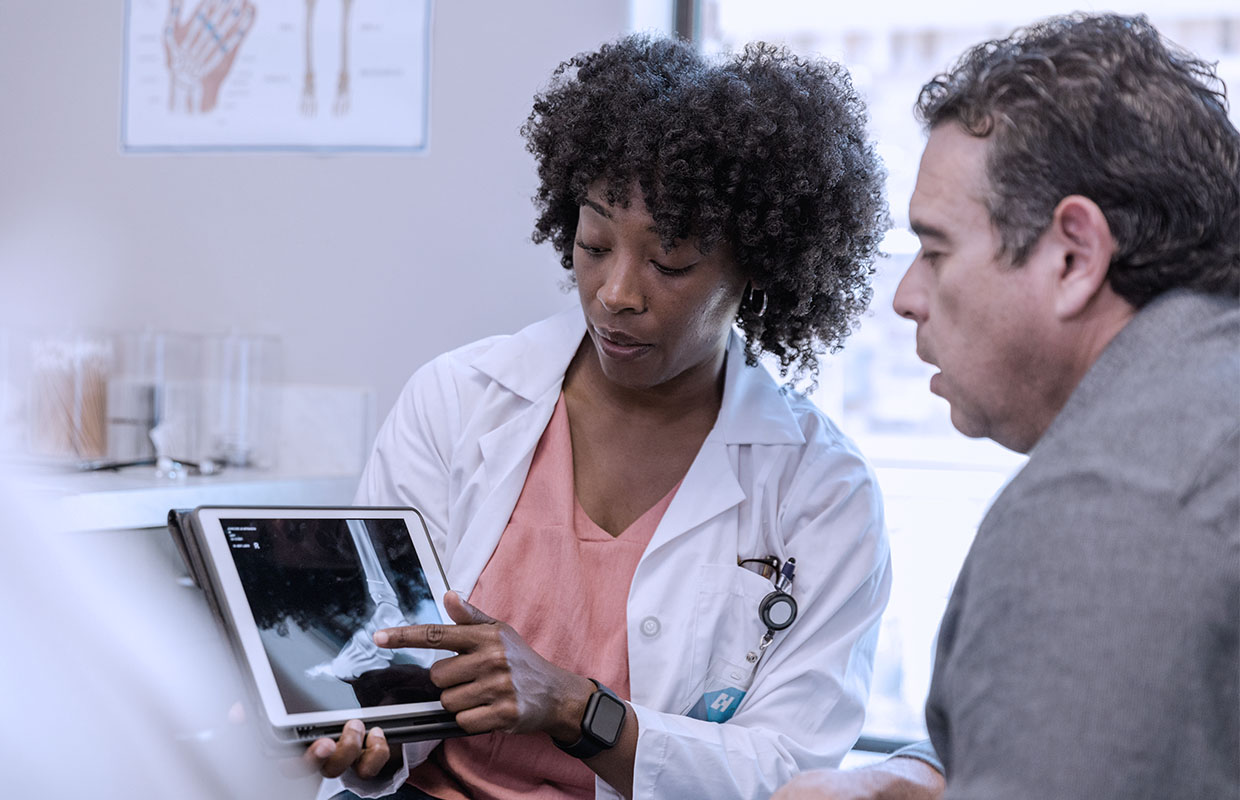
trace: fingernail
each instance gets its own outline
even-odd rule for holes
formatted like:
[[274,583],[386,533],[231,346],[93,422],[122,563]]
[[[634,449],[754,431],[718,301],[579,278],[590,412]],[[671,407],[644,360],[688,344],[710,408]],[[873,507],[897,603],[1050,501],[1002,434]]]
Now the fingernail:
[[364,724],[359,720],[354,719],[346,723],[345,728],[353,732],[361,734],[365,732]]
[[381,728],[376,726],[370,730],[369,735],[371,737],[385,738],[385,734]]
[[389,637],[386,631],[381,630],[375,632],[373,636],[374,643],[380,646],[384,646],[388,643]]
[[319,758],[326,758],[332,755],[336,747],[335,743],[329,740],[318,742],[314,747],[314,755]]

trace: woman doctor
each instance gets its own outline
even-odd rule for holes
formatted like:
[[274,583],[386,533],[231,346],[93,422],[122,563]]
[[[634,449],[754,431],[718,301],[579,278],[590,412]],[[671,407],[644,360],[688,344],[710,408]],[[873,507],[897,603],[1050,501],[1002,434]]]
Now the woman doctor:
[[[870,298],[871,264],[886,223],[879,164],[865,136],[863,107],[843,69],[760,44],[713,64],[684,43],[633,36],[561,64],[522,130],[540,168],[535,241],[551,241],[576,284],[581,306],[510,335],[482,340],[435,359],[415,373],[379,434],[356,500],[363,505],[413,505],[423,511],[452,588],[445,605],[455,625],[414,626],[378,632],[375,642],[388,647],[435,647],[455,652],[430,670],[446,707],[473,736],[404,747],[404,764],[394,776],[374,779],[393,754],[381,730],[350,722],[337,742],[321,738],[307,758],[364,796],[400,790],[407,797],[765,797],[799,771],[838,763],[860,733],[879,618],[889,592],[889,561],[879,494],[870,469],[849,440],[808,399],[779,387],[755,359],[766,351],[794,378],[815,374],[817,350],[838,348]],[[762,618],[759,607],[778,581],[799,609],[787,628],[787,604]]]

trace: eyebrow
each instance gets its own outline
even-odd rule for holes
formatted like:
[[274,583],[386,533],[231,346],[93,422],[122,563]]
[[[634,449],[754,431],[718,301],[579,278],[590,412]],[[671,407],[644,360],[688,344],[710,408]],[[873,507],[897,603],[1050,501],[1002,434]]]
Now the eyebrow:
[[592,200],[588,197],[582,199],[582,204],[588,206],[605,218],[611,219],[612,217],[611,213],[600,204]]
[[[614,220],[613,215],[603,206],[588,197],[582,199],[581,204],[589,207],[605,218],[610,220]],[[653,225],[646,228],[650,233],[659,234],[657,227]]]
[[910,229],[919,239],[932,238],[947,242],[951,242],[951,236],[944,230],[931,224],[920,221],[910,220]]

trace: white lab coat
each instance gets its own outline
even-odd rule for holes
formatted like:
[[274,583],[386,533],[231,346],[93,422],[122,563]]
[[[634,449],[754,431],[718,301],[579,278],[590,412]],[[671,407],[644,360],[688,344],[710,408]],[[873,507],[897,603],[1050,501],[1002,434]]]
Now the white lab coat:
[[[879,493],[873,474],[852,443],[807,399],[783,393],[765,369],[745,367],[742,343],[734,332],[729,340],[723,401],[719,415],[636,568],[627,603],[631,697],[639,726],[634,785],[634,798],[764,798],[799,771],[837,764],[859,735],[869,688],[879,620],[890,593],[890,562]],[[359,505],[413,505],[423,512],[451,587],[468,596],[501,537],[525,481],[535,448],[551,417],[566,369],[585,333],[582,311],[576,307],[509,336],[488,338],[446,354],[417,370],[381,429],[357,495]],[[773,555],[798,559],[793,592],[800,614],[744,676],[753,681],[732,719],[722,724],[682,716],[702,694],[704,676],[726,663],[744,668],[765,630],[758,618],[759,601],[772,590],[772,581],[737,565],[737,558]],[[406,745],[406,764],[423,760],[434,744]],[[380,788],[371,782],[348,781],[360,795]],[[596,797],[617,797],[609,785],[596,781]]]

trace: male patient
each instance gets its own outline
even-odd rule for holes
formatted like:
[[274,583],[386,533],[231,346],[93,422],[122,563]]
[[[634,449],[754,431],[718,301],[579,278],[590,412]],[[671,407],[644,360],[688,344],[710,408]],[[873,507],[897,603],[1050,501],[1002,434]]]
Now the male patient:
[[924,86],[916,110],[930,132],[910,208],[910,222],[923,247],[896,291],[895,310],[917,324],[917,354],[938,369],[929,389],[949,401],[953,424],[967,436],[988,437],[1031,458],[986,514],[944,615],[927,710],[928,729],[947,776],[946,783],[922,761],[897,757],[867,770],[805,774],[777,794],[779,798],[832,798],[1221,798],[1240,797],[1240,134],[1227,119],[1223,93],[1211,67],[1166,43],[1143,17],[1073,16],[1057,18],[970,50],[953,70]]

